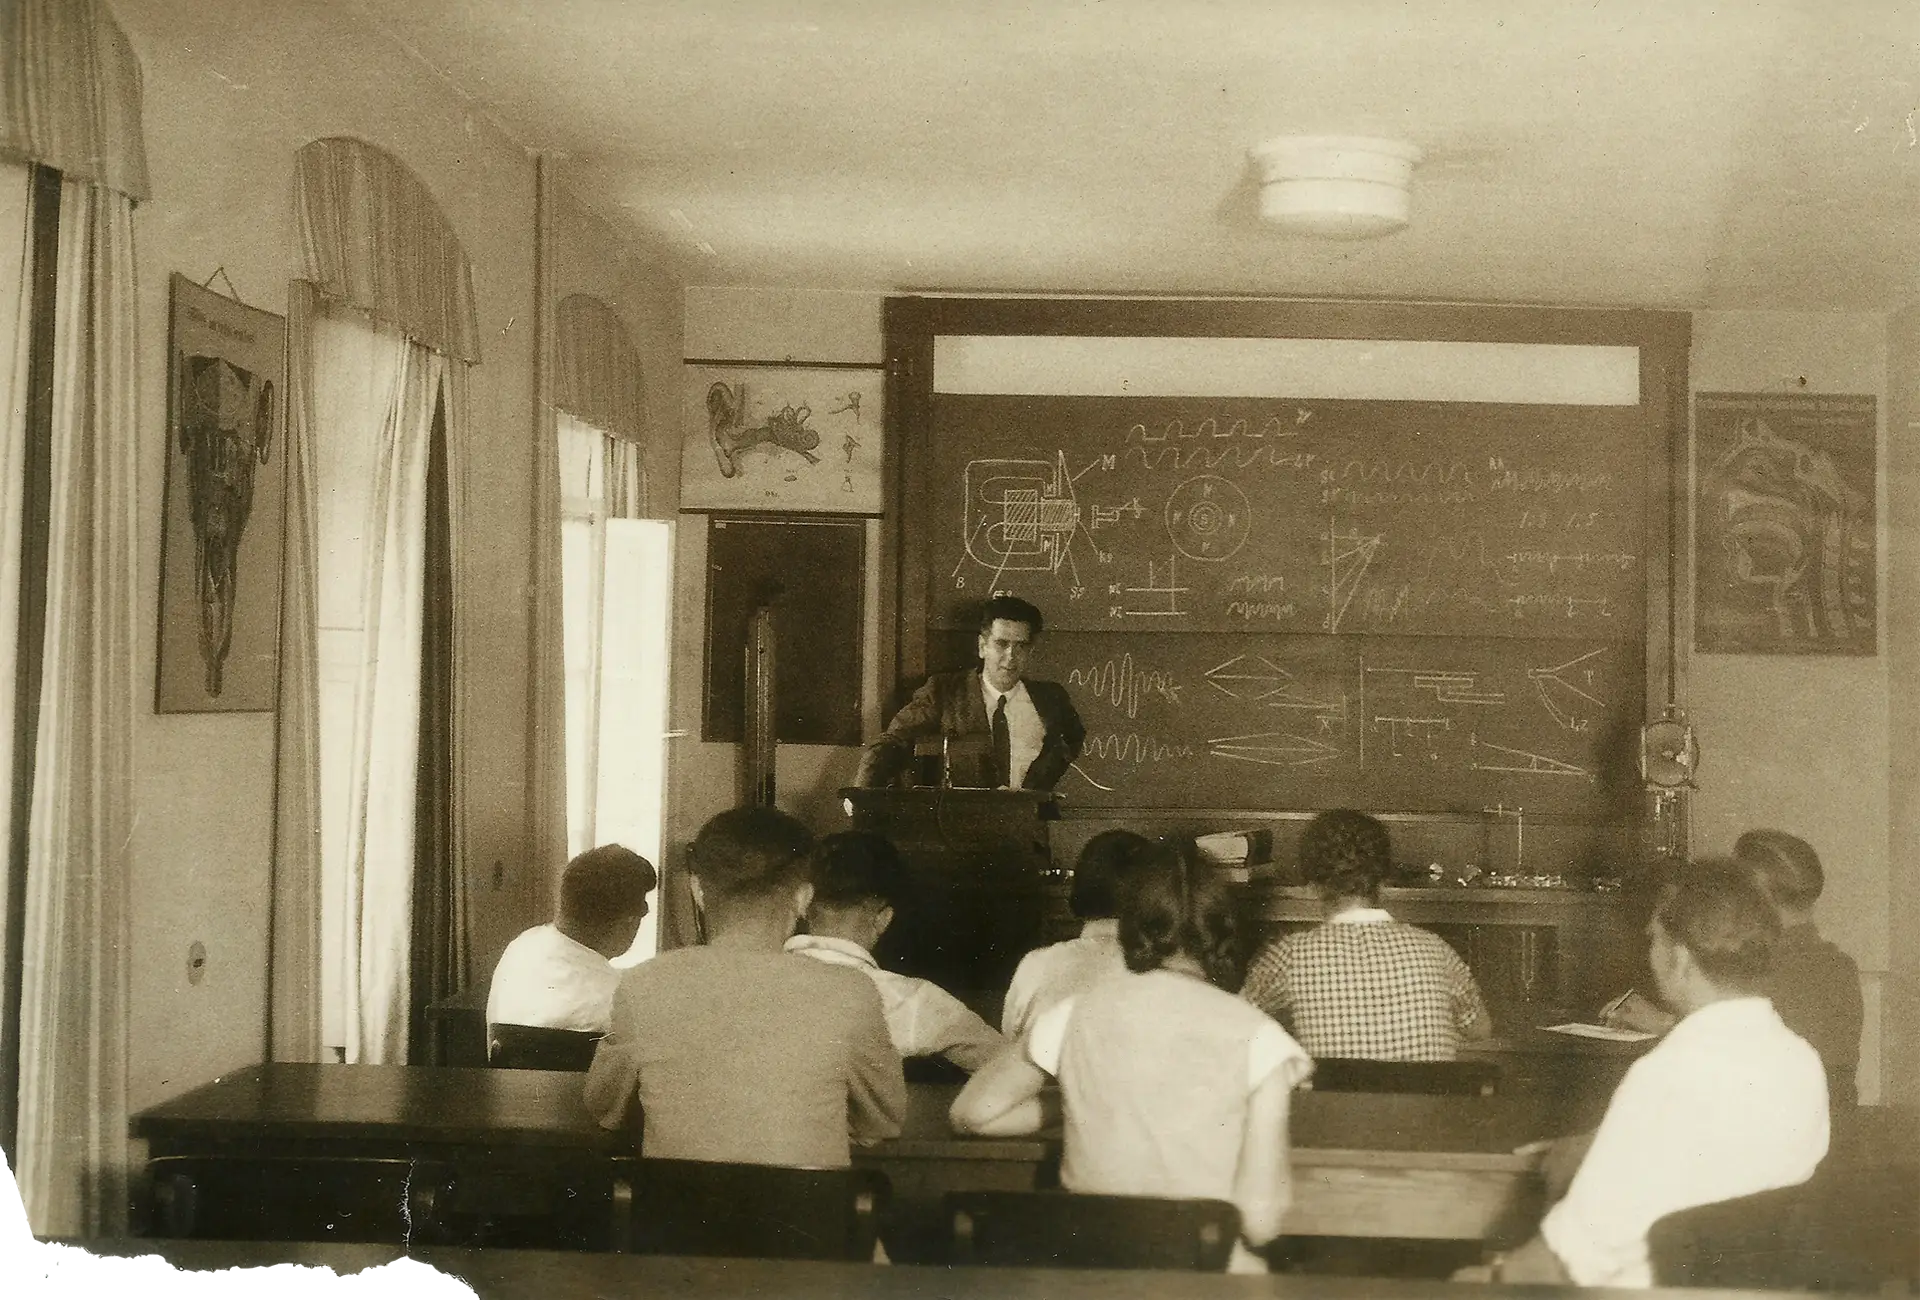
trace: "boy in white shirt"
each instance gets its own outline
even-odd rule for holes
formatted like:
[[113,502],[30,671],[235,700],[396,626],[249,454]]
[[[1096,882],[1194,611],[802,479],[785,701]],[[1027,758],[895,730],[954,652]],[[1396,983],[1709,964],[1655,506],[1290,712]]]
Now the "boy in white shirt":
[[508,1024],[605,1034],[609,1029],[613,994],[621,973],[609,963],[629,948],[648,909],[646,895],[658,884],[655,869],[645,858],[618,844],[589,849],[568,862],[560,880],[558,912],[553,922],[526,930],[506,947],[494,972],[486,1009],[487,1024]]
[[1456,1279],[1642,1288],[1653,1284],[1647,1232],[1657,1220],[1676,1211],[1806,1182],[1827,1152],[1829,1135],[1826,1076],[1818,1053],[1783,1024],[1761,990],[1781,928],[1773,906],[1746,869],[1731,862],[1695,862],[1649,923],[1650,967],[1663,1001],[1681,1017],[1659,1045],[1633,1065],[1617,1089],[1565,1195],[1545,1215],[1539,1235],[1485,1269],[1464,1270]]
[[806,915],[809,933],[790,937],[785,950],[825,962],[859,969],[874,982],[880,993],[890,1038],[901,1057],[940,1056],[971,1073],[1006,1044],[1001,1035],[955,997],[932,982],[880,969],[872,955],[872,948],[891,923],[903,885],[903,870],[895,847],[879,834],[855,831],[825,837],[815,848],[812,866],[814,892]]

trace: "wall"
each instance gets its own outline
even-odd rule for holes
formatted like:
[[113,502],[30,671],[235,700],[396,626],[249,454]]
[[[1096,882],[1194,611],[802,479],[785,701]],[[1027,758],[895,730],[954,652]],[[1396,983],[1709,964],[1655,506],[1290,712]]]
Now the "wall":
[[1911,739],[1920,732],[1920,306],[1910,306],[1890,318],[1887,339],[1887,403],[1885,425],[1887,473],[1887,663],[1889,675],[1888,726],[1891,735],[1908,741],[1891,746],[1889,768],[1889,861],[1894,865],[1888,898],[1888,974],[1882,991],[1883,1017],[1882,1077],[1887,1100],[1908,1104],[1920,1102],[1920,748]]
[[1861,968],[1868,1010],[1861,1071],[1863,1101],[1878,1096],[1882,982],[1889,967],[1889,683],[1887,561],[1886,419],[1888,393],[1886,319],[1879,314],[1696,312],[1690,375],[1694,391],[1787,392],[1874,394],[1881,407],[1880,521],[1881,654],[1870,657],[1693,655],[1684,697],[1701,742],[1700,789],[1693,802],[1693,846],[1700,852],[1727,852],[1738,833],[1753,826],[1775,826],[1812,842],[1827,869],[1827,887],[1816,914],[1821,931],[1851,954]]
[[[694,359],[852,362],[882,365],[881,295],[843,292],[689,286],[685,293],[684,357]],[[700,740],[704,660],[707,516],[682,514],[676,537],[670,767],[674,783],[669,825],[669,866],[678,865],[692,836],[707,818],[737,802],[741,784],[740,746]],[[778,805],[822,832],[846,828],[836,791],[851,782],[861,753],[858,748],[782,744],[778,749],[775,774]],[[877,633],[878,556],[877,527],[868,526],[866,671],[863,704],[863,733],[878,735],[880,686],[872,655]],[[677,427],[680,375],[670,375]],[[683,909],[668,921],[684,940]]]
[[[523,859],[529,509],[524,489],[532,423],[533,164],[526,154],[401,51],[340,7],[243,0],[205,7],[181,0],[114,0],[114,7],[144,68],[146,134],[155,194],[136,214],[141,342],[139,681],[152,681],[165,432],[168,276],[175,269],[200,281],[223,264],[243,300],[283,313],[295,245],[290,210],[292,156],[311,138],[353,134],[391,151],[418,174],[446,212],[473,262],[484,361],[473,374],[472,440],[464,468],[468,519],[459,582],[470,598],[463,627],[472,696],[468,799],[477,963],[486,962],[523,921],[528,869]],[[130,1103],[136,1108],[263,1056],[273,755],[271,714],[158,716],[143,708],[136,725],[136,814],[132,874]],[[198,938],[209,950],[204,981],[185,981],[187,945]]]

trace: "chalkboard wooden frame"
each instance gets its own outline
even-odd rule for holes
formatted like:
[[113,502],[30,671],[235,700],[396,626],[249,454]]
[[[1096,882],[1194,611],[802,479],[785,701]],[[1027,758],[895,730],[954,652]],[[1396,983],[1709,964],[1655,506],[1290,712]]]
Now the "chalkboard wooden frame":
[[1129,337],[1359,339],[1630,346],[1639,350],[1640,410],[1651,443],[1646,461],[1645,706],[1650,717],[1683,690],[1686,648],[1678,636],[1678,575],[1685,560],[1684,501],[1672,488],[1684,481],[1690,319],[1685,313],[1565,308],[1316,300],[1008,299],[906,297],[889,299],[885,308],[888,431],[885,482],[887,512],[882,522],[881,663],[901,689],[925,676],[936,640],[926,596],[932,526],[929,441],[932,424],[934,339],[953,335],[1046,335],[1095,338]]

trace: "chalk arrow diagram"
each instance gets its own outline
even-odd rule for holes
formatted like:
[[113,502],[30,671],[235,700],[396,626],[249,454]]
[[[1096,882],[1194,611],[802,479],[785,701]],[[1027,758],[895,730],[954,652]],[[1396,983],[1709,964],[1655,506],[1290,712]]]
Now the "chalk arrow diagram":
[[1317,698],[1298,687],[1295,674],[1259,655],[1242,654],[1202,674],[1221,693],[1237,701],[1262,703],[1271,708],[1297,710],[1343,718],[1348,707],[1344,692],[1336,699]]
[[1258,655],[1241,654],[1202,674],[1208,682],[1230,698],[1237,700],[1261,700],[1286,687],[1293,681],[1293,675],[1287,670]]
[[1321,764],[1341,757],[1343,752],[1337,747],[1315,739],[1279,732],[1270,732],[1210,739],[1206,743],[1210,755],[1226,759],[1274,766],[1295,767]]

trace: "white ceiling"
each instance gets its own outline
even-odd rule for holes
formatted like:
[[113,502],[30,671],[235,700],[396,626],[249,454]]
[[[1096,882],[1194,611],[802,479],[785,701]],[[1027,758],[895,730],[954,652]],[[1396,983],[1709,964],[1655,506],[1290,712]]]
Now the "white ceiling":
[[[1920,4],[1870,0],[1025,0],[383,0],[360,8],[533,148],[565,155],[568,185],[669,260],[684,281],[877,289],[1346,295],[1715,308],[1885,309],[1920,299]],[[1412,229],[1377,242],[1321,244],[1259,226],[1244,151],[1278,133],[1397,134],[1429,153],[1414,179]]]

